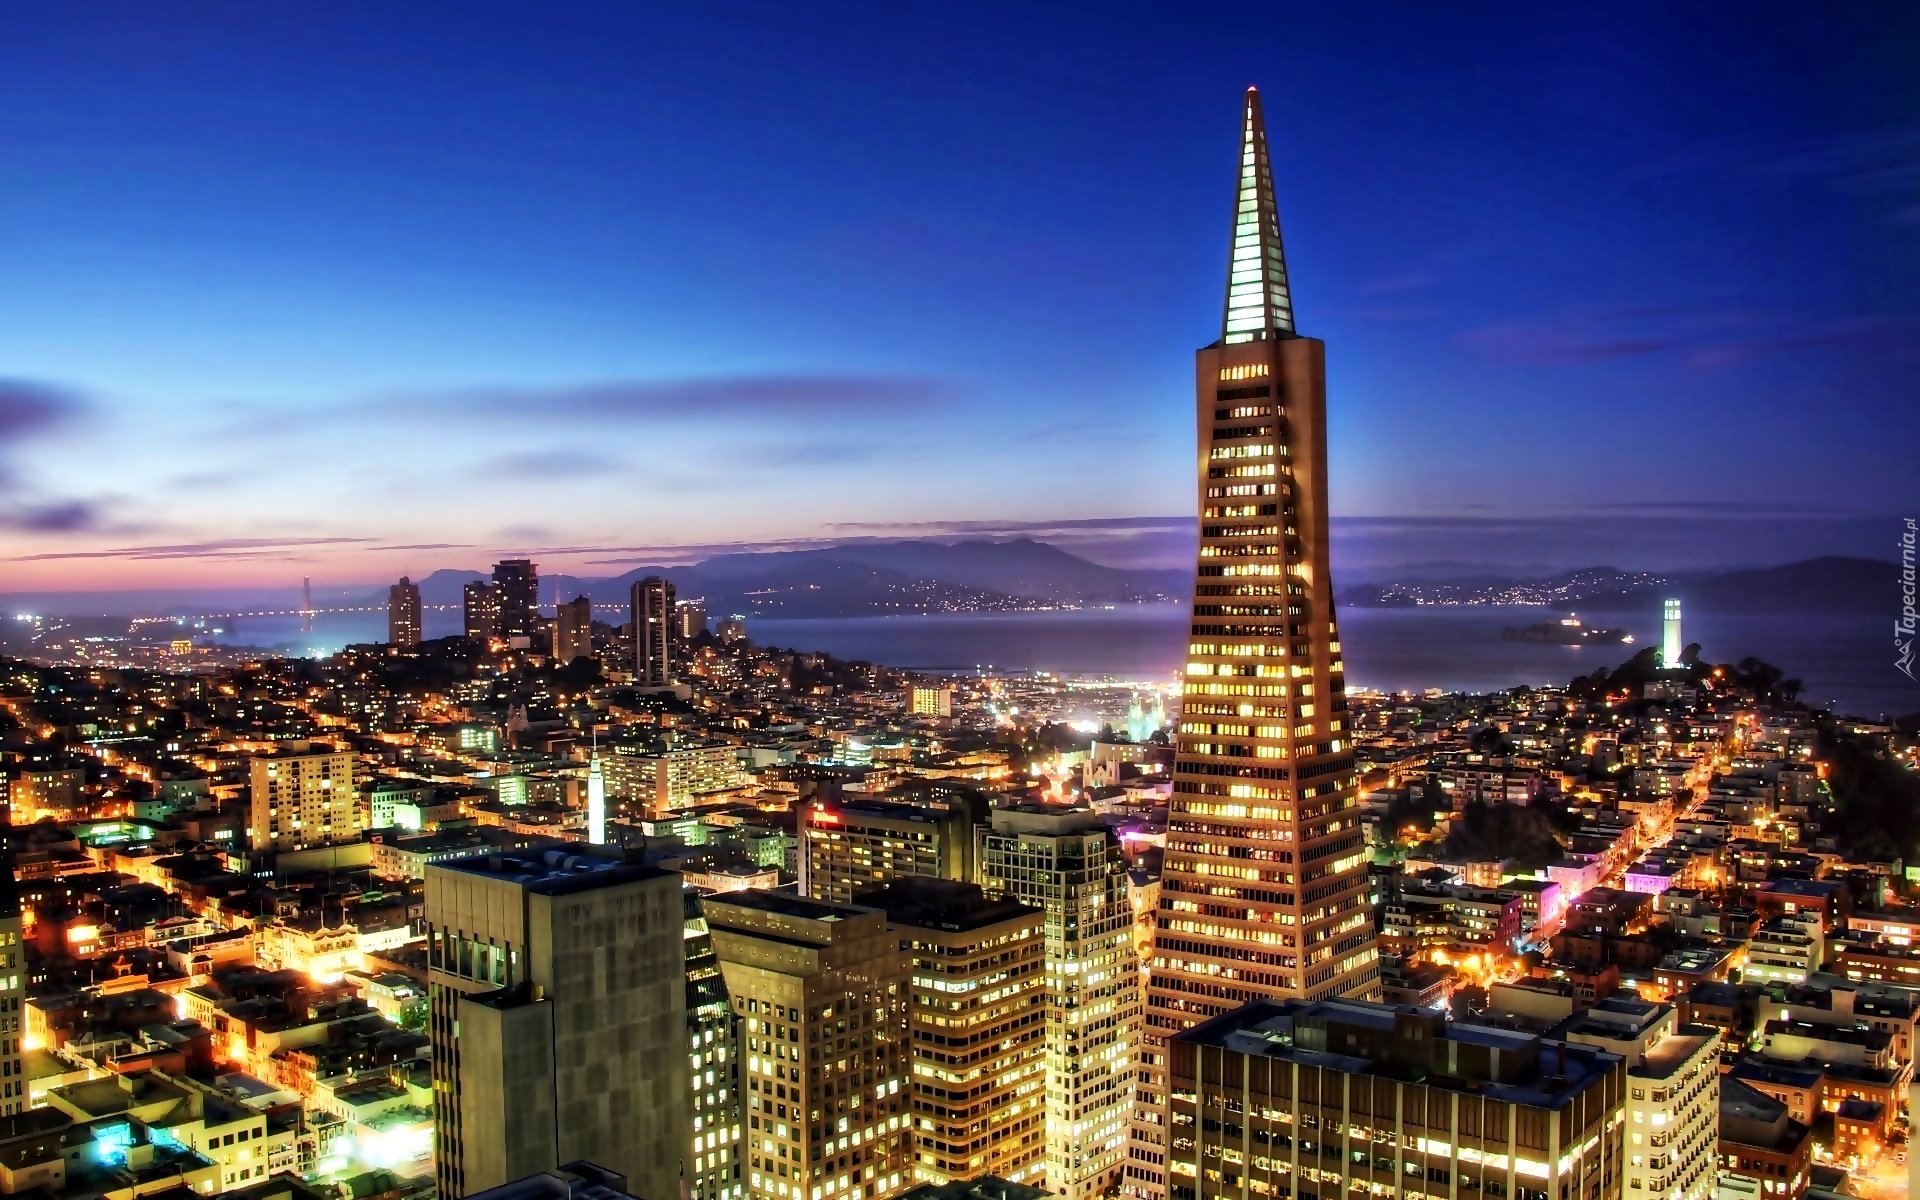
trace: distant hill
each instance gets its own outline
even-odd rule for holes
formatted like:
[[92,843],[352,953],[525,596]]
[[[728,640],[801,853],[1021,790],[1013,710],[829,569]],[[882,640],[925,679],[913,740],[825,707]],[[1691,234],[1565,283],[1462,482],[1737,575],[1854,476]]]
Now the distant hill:
[[[813,550],[723,554],[689,566],[642,566],[612,577],[542,576],[541,602],[585,594],[598,605],[613,606],[626,601],[633,580],[659,574],[673,581],[680,597],[704,599],[709,613],[791,617],[826,617],[949,611],[1014,611],[1052,605],[1078,606],[1186,599],[1191,579],[1185,572],[1117,569],[1096,564],[1030,538],[1005,541],[927,542],[865,542]],[[490,577],[479,571],[442,569],[419,581],[424,604],[459,605],[466,583]],[[384,590],[366,602],[385,603]]]
[[1683,601],[1692,601],[1711,611],[1753,613],[1822,611],[1855,613],[1889,611],[1897,594],[1898,566],[1889,561],[1834,556],[1817,558],[1770,568],[1721,573],[1680,589]]
[[1362,607],[1529,603],[1605,611],[1644,607],[1675,595],[1689,608],[1725,614],[1807,613],[1856,613],[1882,611],[1894,596],[1898,567],[1890,561],[1830,556],[1765,568],[1661,576],[1600,567],[1541,578],[1474,578],[1439,581],[1412,580],[1361,585],[1342,591],[1341,603]]

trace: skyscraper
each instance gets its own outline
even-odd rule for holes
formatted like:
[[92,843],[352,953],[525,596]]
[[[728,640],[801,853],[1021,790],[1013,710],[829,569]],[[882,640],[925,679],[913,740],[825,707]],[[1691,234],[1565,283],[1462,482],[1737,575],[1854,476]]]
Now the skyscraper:
[[574,845],[484,855],[428,865],[426,883],[430,1020],[438,1187],[442,1196],[461,1196],[584,1158],[625,1174],[641,1197],[672,1197],[695,1170],[689,1160],[694,1142],[688,1003],[686,903],[680,876],[603,849]]
[[532,637],[538,623],[538,578],[536,564],[526,559],[509,559],[496,563],[491,577],[499,593],[499,635],[505,638]]
[[1681,666],[1684,647],[1682,636],[1681,601],[1677,598],[1670,598],[1664,601],[1663,612],[1663,633],[1661,666],[1667,669],[1676,669]]
[[816,1200],[874,1200],[885,1200],[913,1186],[911,1083],[908,1036],[909,965],[907,953],[883,913],[867,908],[826,904],[775,892],[743,891],[705,897],[703,907],[734,1010],[744,1023],[747,1195],[754,1200]]
[[742,1165],[743,1103],[741,1095],[740,1018],[733,1009],[697,889],[684,888],[687,1017],[691,1046],[693,1144],[686,1170],[688,1200],[739,1200],[746,1192]]
[[1200,545],[1162,881],[1147,999],[1147,1044],[1131,1173],[1136,1190],[1152,1196],[1164,1188],[1163,1038],[1257,999],[1378,997],[1380,985],[1344,693],[1344,679],[1330,573],[1323,343],[1296,332],[1259,95],[1246,92],[1222,336],[1196,354]]
[[592,601],[582,594],[571,601],[557,605],[553,631],[553,657],[556,664],[564,665],[580,658],[592,657]]
[[1043,909],[1044,962],[1049,996],[1046,1020],[1046,1190],[1068,1200],[1090,1200],[1103,1194],[1120,1176],[1126,1152],[1141,1021],[1139,968],[1133,941],[1133,915],[1127,894],[1127,863],[1115,834],[1092,811],[1031,808],[994,809],[990,828],[979,830],[979,873],[988,892]]
[[389,644],[401,648],[413,647],[421,641],[422,615],[420,587],[404,575],[398,583],[390,587],[388,611],[389,627]]
[[463,591],[463,631],[466,637],[484,641],[500,636],[500,588],[482,581],[472,581],[465,585]]
[[630,603],[633,632],[635,684],[644,687],[664,687],[673,683],[670,650],[671,621],[674,609],[674,588],[670,581],[655,575],[634,582],[631,588]]
[[988,898],[977,883],[909,876],[859,894],[858,904],[883,910],[912,956],[910,1024],[916,1177],[920,1182],[947,1183],[986,1175],[1039,1187],[1045,1176],[1047,1072],[1044,1015],[1049,1000],[1042,910],[1003,896]]

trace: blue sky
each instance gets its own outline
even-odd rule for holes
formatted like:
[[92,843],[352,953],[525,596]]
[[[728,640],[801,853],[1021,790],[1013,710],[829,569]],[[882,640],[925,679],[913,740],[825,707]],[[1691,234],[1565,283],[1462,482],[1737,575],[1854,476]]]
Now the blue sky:
[[[1328,342],[1333,503],[1353,548],[1390,519],[1429,521],[1388,559],[1530,562],[1577,526],[1598,558],[1778,561],[1913,509],[1913,398],[1920,383],[1920,18],[1909,6],[1336,6],[732,6],[48,3],[15,7],[0,56],[0,541],[10,589],[374,579],[528,551],[552,570],[608,574],[681,547],[1191,515],[1191,351],[1218,334],[1240,89],[1262,87],[1301,331]],[[1158,561],[1178,545],[1146,525],[1067,526],[1073,545],[1113,561]]]

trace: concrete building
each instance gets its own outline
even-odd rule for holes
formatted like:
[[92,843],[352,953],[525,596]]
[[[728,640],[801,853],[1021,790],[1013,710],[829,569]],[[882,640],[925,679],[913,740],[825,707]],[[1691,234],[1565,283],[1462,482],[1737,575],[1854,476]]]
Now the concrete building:
[[1746,981],[1760,983],[1779,982],[1802,984],[1823,965],[1824,941],[1817,918],[1789,916],[1767,919],[1754,931],[1749,945],[1747,964],[1742,976]]
[[354,784],[354,755],[328,745],[316,743],[253,758],[250,763],[250,801],[248,843],[257,851],[284,852],[356,841],[370,825],[370,812],[363,808]]
[[1141,1015],[1139,974],[1127,888],[1128,863],[1114,834],[1090,811],[997,809],[990,827],[980,831],[979,870],[987,890],[1045,911],[1045,958],[1050,1001],[1047,1012],[1047,1190],[1070,1200],[1087,1200],[1106,1191],[1120,1176],[1133,1109]]
[[524,850],[556,843],[554,839],[528,835],[496,826],[468,825],[462,827],[412,835],[392,830],[376,835],[371,848],[371,871],[376,877],[394,880],[425,880],[430,864],[492,852]]
[[592,1163],[575,1161],[554,1169],[534,1174],[468,1195],[467,1200],[643,1200],[630,1192],[625,1176]]
[[1284,1196],[1494,1196],[1523,1200],[1621,1197],[1622,1121],[1628,1079],[1623,1058],[1594,1046],[1548,1042],[1536,1035],[1451,1022],[1440,1013],[1356,1001],[1258,1001],[1177,1035],[1169,1042],[1169,1200],[1248,1200]]
[[739,746],[715,742],[677,745],[661,753],[647,755],[611,754],[601,757],[609,797],[635,802],[642,811],[630,815],[656,819],[692,806],[704,796],[736,788],[745,781]]
[[576,843],[564,847],[486,855],[430,865],[426,877],[437,1182],[441,1196],[464,1196],[583,1158],[623,1173],[646,1198],[675,1196],[693,1142],[685,954],[685,903],[678,875]]
[[670,581],[656,576],[650,576],[632,583],[630,591],[630,616],[633,632],[635,685],[642,687],[666,687],[674,683],[671,647],[671,623],[674,612],[674,587]]
[[744,891],[704,898],[704,909],[734,1011],[743,1021],[747,1195],[755,1200],[814,1200],[813,1188],[836,1200],[888,1200],[914,1184],[908,1010],[910,988],[907,952],[883,913],[865,908],[822,903],[781,893]]
[[1005,897],[987,898],[977,884],[914,876],[859,894],[857,903],[884,911],[911,954],[910,1032],[913,1064],[915,1179],[922,1183],[948,1183],[989,1174],[1012,1182],[1037,1186],[1045,1177],[1046,1012],[1048,1001],[1042,910]]
[[422,604],[419,586],[404,576],[389,589],[388,619],[388,643],[399,648],[408,648],[418,644],[422,637]]
[[1627,1064],[1623,1195],[1670,1200],[1709,1200],[1715,1192],[1719,1102],[1719,1032],[1711,1027],[1681,1024],[1674,1006],[1614,996],[1581,1013],[1555,1031],[1569,1041],[1598,1047],[1623,1057]]
[[1668,598],[1663,603],[1663,630],[1661,654],[1661,667],[1672,670],[1681,668],[1684,649],[1682,630],[1682,606],[1679,598]]
[[1810,1180],[1813,1142],[1809,1126],[1791,1118],[1786,1103],[1757,1091],[1734,1077],[1720,1081],[1718,1140],[1718,1200],[1797,1200],[1806,1194]]
[[582,594],[571,601],[557,605],[555,620],[552,627],[552,657],[556,664],[565,665],[581,658],[593,657],[592,634],[592,601]]
[[857,892],[903,878],[919,876],[959,880],[975,880],[976,830],[986,821],[987,805],[976,793],[957,793],[934,805],[880,800],[857,803],[817,802],[800,810],[800,889],[807,897],[837,903],[849,903]]
[[912,715],[919,716],[952,717],[954,689],[945,685],[925,684],[912,687],[910,695],[910,711]]

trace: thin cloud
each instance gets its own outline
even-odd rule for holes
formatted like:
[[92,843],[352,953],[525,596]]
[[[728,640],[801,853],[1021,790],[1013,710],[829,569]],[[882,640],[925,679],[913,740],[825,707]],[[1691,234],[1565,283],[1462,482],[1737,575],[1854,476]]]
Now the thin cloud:
[[84,559],[119,559],[140,561],[209,558],[257,557],[263,552],[329,546],[368,545],[379,542],[378,538],[358,537],[314,537],[310,538],[237,538],[195,543],[118,547],[94,550],[50,552],[16,557],[13,561],[27,562]]
[[1885,202],[1890,208],[1883,218],[1889,224],[1906,224],[1915,212],[1914,201],[1920,197],[1920,127],[1906,126],[1837,132],[1785,141],[1768,141],[1755,138],[1704,143],[1637,169],[1629,174],[1644,178],[1708,173],[1749,185],[1810,183],[1844,195]]
[[27,533],[69,533],[97,529],[102,523],[104,517],[95,503],[83,500],[66,500],[27,505],[13,510],[0,512],[0,528]]
[[619,470],[622,464],[607,456],[582,450],[551,449],[527,451],[498,456],[483,463],[480,469],[490,475],[513,479],[546,481],[604,475]]
[[789,417],[810,420],[898,413],[904,417],[919,409],[946,404],[954,397],[950,383],[925,377],[830,375],[770,375],[710,377],[675,380],[616,380],[566,387],[481,386],[441,391],[394,394],[351,406],[358,411],[370,405],[382,414],[437,418],[448,414],[522,417],[536,413],[546,417],[575,416],[608,420],[695,420],[733,416]]
[[870,532],[893,530],[920,535],[1016,533],[1074,529],[1151,529],[1184,528],[1194,523],[1192,516],[1134,516],[1130,517],[1087,518],[1047,521],[1009,521],[963,520],[905,522],[841,522],[828,525],[828,529]]
[[76,392],[55,386],[24,380],[0,378],[0,443],[8,443],[46,431],[84,412],[86,405]]

